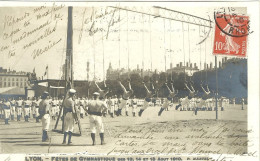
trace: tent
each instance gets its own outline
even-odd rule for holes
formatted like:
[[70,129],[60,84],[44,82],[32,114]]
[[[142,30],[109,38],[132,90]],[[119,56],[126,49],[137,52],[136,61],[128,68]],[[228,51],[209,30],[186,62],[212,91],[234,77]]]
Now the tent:
[[16,87],[7,87],[5,88],[0,88],[0,95],[25,95],[25,89],[24,88]]
[[[38,86],[46,87],[47,89],[48,85],[48,82],[40,82],[42,83],[38,83]],[[61,86],[49,86],[49,88],[56,89],[62,89],[65,87]]]
[[16,87],[8,87],[4,88],[0,88],[0,96],[3,97],[11,97],[9,96],[14,97],[18,97],[23,96],[24,98],[25,94],[25,90],[24,88]]

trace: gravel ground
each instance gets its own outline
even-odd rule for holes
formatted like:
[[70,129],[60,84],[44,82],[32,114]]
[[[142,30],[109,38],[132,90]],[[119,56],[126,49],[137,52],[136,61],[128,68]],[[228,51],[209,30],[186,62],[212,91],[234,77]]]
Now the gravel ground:
[[[227,154],[240,154],[247,153],[247,148],[250,144],[247,139],[247,134],[251,132],[247,130],[247,105],[244,110],[241,110],[241,105],[230,105],[223,111],[219,111],[219,118],[217,121],[215,111],[199,111],[197,116],[190,111],[177,111],[173,108],[169,108],[169,111],[164,111],[161,116],[157,116],[160,107],[151,107],[145,110],[142,117],[133,117],[130,112],[130,116],[124,116],[123,110],[123,116],[112,118],[108,116],[103,119],[105,127],[105,145],[100,145],[100,140],[98,134],[96,137],[97,146],[93,146],[90,136],[88,116],[81,120],[82,132],[82,136],[73,136],[72,139],[73,144],[70,146],[61,144],[63,139],[63,134],[51,131],[49,132],[50,142],[41,143],[41,123],[35,123],[35,119],[30,119],[29,124],[23,121],[17,122],[12,120],[9,125],[4,125],[3,119],[0,125],[0,153],[24,153],[28,154],[37,153],[69,153],[86,152],[90,154],[122,155],[133,154],[152,154],[187,153],[204,153]],[[55,121],[51,121],[51,130],[54,127]],[[75,126],[75,133],[78,133],[78,128]],[[61,130],[61,121],[58,127]]]

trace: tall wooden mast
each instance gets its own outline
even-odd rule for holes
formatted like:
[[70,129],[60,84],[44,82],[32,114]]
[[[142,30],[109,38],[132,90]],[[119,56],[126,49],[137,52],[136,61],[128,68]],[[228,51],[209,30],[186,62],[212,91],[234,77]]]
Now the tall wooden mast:
[[[74,7],[70,6],[68,8],[68,15],[67,32],[67,45],[66,49],[65,70],[65,96],[63,101],[63,103],[66,97],[67,93],[67,91],[72,88],[73,88],[73,67],[73,25],[72,16],[73,8]],[[64,110],[62,110],[64,108],[63,105],[62,105],[58,118],[55,125],[54,130],[56,130],[58,124],[62,111],[63,111],[63,116],[65,116]],[[80,123],[78,118],[78,125],[80,134],[81,136],[81,128]],[[64,129],[64,119],[62,119],[62,133]]]
[[66,91],[70,88],[74,87],[73,86],[73,32],[72,15],[73,8],[74,7],[70,6],[68,8],[68,16],[67,33],[67,39],[66,56],[66,68],[67,70],[65,78],[66,84]]

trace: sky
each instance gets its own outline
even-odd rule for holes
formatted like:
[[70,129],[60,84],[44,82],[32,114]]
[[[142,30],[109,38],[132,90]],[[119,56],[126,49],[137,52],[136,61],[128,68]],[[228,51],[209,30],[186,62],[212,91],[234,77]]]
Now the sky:
[[[86,66],[88,60],[90,63],[90,80],[95,76],[102,81],[110,62],[112,65],[113,69],[122,68],[127,68],[134,69],[138,66],[147,70],[154,70],[165,71],[165,65],[168,70],[171,62],[174,67],[180,62],[187,62],[196,63],[200,69],[200,64],[207,63],[214,62],[213,50],[214,30],[214,23],[212,29],[205,27],[154,17],[123,10],[117,10],[104,4],[103,6],[86,3],[86,5],[81,7],[77,6],[73,7],[73,61],[74,79],[79,80],[87,80],[87,75]],[[10,70],[32,72],[34,68],[38,77],[43,76],[47,65],[48,67],[48,79],[59,79],[62,75],[62,66],[65,62],[66,54],[67,24],[68,8],[62,4],[51,4],[50,6],[18,7],[2,7],[0,10],[0,32],[0,52],[1,58],[0,65]],[[181,7],[170,3],[171,4],[160,6],[190,14],[206,19],[209,19],[213,21],[214,7],[192,6]],[[142,11],[146,13],[165,15],[169,17],[177,15],[170,15],[162,10],[157,10],[152,6],[157,4],[148,4],[140,7],[122,3],[114,6],[126,7],[131,10],[135,10]],[[197,44],[208,35],[209,35],[201,45]]]

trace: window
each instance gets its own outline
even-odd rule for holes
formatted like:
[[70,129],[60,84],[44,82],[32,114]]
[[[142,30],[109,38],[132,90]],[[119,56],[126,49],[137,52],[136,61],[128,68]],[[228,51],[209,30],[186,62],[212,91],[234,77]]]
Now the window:
[[2,82],[0,82],[0,87],[2,87]]
[[6,78],[4,78],[4,81],[6,81]]
[[16,83],[12,82],[12,86],[15,86],[15,84]]
[[8,87],[12,86],[11,85],[9,81],[8,83]]
[[21,87],[23,87],[23,83],[21,81],[20,86]]
[[23,78],[20,78],[20,81],[23,81]]
[[12,81],[14,81],[14,78],[12,78]]
[[10,82],[10,78],[8,78],[9,83]]
[[17,81],[16,84],[17,88],[19,85]]
[[6,87],[6,82],[4,82],[4,87]]

